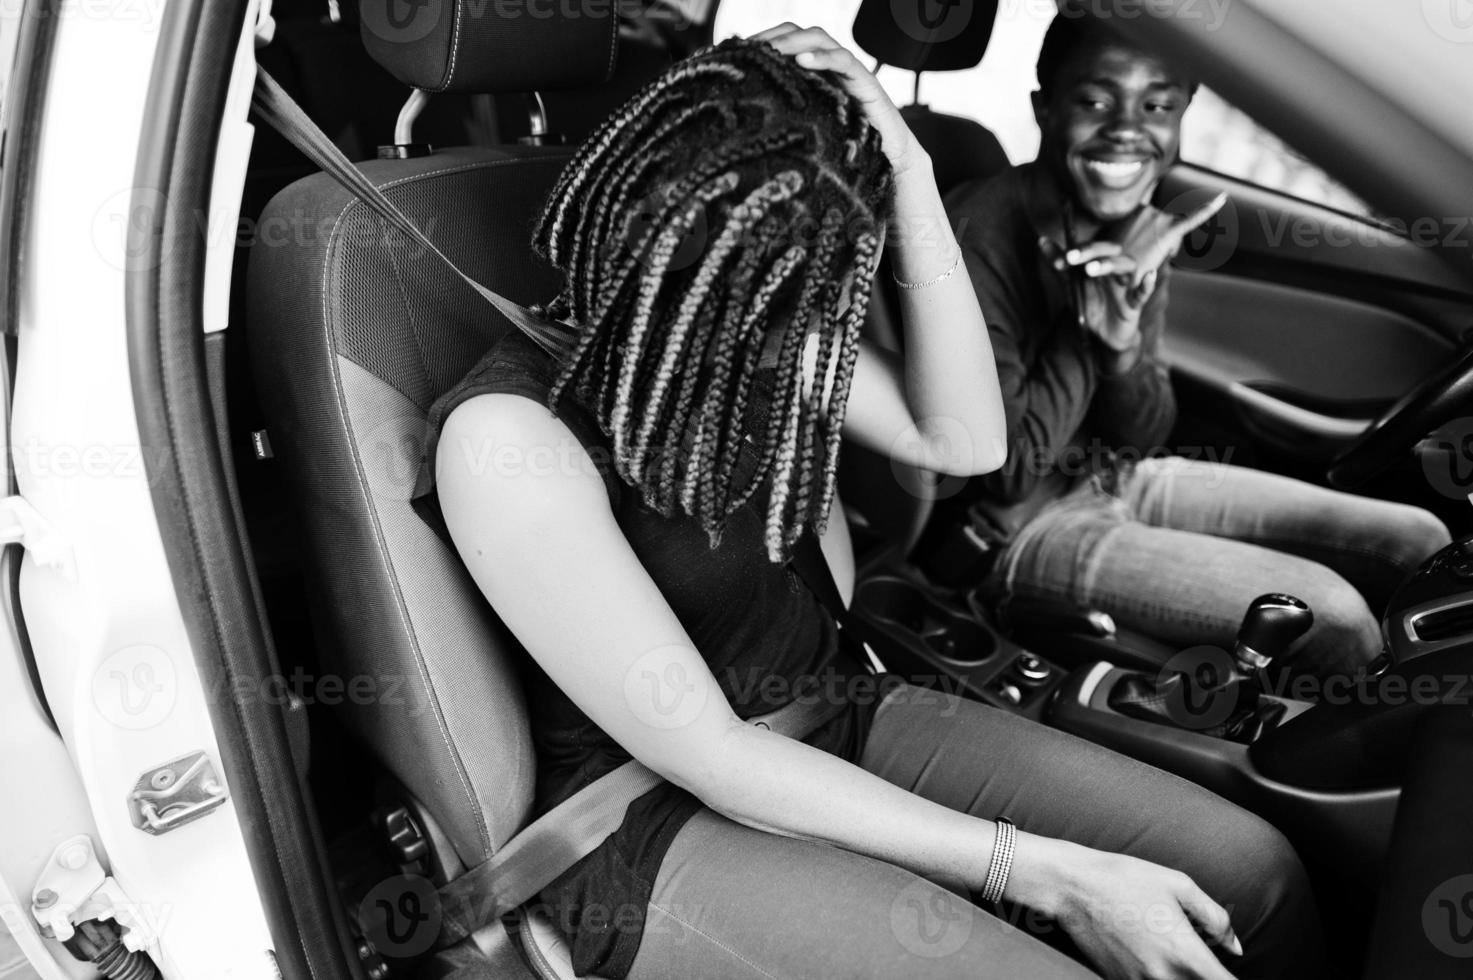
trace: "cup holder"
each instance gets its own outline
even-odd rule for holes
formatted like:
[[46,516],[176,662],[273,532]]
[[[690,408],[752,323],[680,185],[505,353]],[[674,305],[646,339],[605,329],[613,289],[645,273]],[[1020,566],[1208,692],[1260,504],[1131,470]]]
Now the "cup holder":
[[961,666],[973,666],[984,663],[997,653],[998,640],[992,631],[962,610],[946,604],[913,583],[899,577],[881,576],[861,582],[854,600],[856,614],[911,648],[924,647],[929,653]]

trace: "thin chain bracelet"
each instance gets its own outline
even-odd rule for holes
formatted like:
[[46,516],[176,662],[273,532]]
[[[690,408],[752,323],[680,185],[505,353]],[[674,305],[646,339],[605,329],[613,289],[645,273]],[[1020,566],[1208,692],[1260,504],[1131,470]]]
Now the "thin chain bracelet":
[[953,263],[944,272],[930,279],[919,282],[909,282],[901,280],[892,270],[892,277],[899,288],[909,290],[919,289],[931,286],[946,280],[953,275],[961,263],[962,254],[959,248]]

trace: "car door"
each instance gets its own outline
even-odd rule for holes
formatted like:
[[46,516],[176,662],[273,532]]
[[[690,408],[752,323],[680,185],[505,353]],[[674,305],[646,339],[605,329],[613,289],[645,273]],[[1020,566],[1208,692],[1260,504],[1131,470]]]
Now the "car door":
[[[1204,89],[1188,116],[1182,160],[1158,190],[1157,204],[1177,212],[1224,190],[1230,200],[1217,216],[1188,238],[1174,262],[1169,326],[1163,352],[1173,372],[1180,412],[1171,447],[1184,453],[1268,470],[1322,483],[1327,465],[1381,412],[1448,361],[1473,325],[1473,285],[1438,254],[1467,244],[1468,218],[1426,218],[1407,222],[1385,221],[1314,165],[1267,134],[1241,113]],[[1466,504],[1436,476],[1450,465],[1448,441],[1434,438],[1361,493],[1426,505],[1452,524],[1467,523]],[[1192,127],[1208,132],[1193,140]]]

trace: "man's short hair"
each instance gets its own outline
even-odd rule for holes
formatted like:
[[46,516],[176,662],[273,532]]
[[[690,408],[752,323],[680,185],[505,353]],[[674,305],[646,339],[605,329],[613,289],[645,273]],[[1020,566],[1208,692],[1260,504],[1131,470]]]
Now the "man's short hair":
[[[1118,43],[1134,46],[1109,27],[1102,18],[1092,13],[1083,4],[1067,3],[1055,15],[1046,31],[1036,65],[1036,72],[1039,91],[1046,98],[1051,97],[1058,74],[1073,56],[1076,50],[1088,44]],[[1189,93],[1195,93],[1199,83],[1194,79],[1186,78]]]

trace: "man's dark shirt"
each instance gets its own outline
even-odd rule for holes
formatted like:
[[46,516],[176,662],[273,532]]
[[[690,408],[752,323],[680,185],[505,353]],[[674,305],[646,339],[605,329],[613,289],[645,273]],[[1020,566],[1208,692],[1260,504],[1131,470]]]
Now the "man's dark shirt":
[[1009,539],[1041,509],[1091,473],[1106,450],[1129,448],[1139,454],[1156,447],[1167,437],[1175,418],[1175,401],[1159,351],[1167,300],[1167,268],[1160,270],[1156,287],[1141,312],[1142,357],[1133,368],[1114,376],[1102,369],[1107,348],[1080,325],[1070,278],[1082,272],[1055,270],[1038,245],[1041,236],[1065,245],[1065,198],[1053,177],[1041,164],[1018,166],[990,179],[961,186],[948,195],[947,206],[988,327],[1006,413],[1009,458],[1003,469],[972,481],[967,497],[1003,538]]

